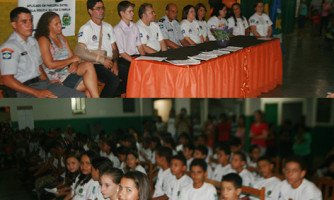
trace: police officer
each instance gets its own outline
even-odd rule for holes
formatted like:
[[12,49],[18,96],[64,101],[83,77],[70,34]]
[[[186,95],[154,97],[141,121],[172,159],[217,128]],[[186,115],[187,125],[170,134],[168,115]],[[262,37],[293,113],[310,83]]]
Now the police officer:
[[31,12],[27,8],[21,7],[17,7],[10,12],[10,16],[11,24],[14,30],[14,32],[5,43],[1,45],[0,49],[1,53],[0,64],[2,78],[4,83],[10,90],[15,90],[17,97],[32,97],[45,98],[68,97],[84,97],[84,94],[74,89],[68,88],[59,84],[53,84],[46,80],[42,80],[39,78],[42,71],[41,65],[42,61],[40,50],[37,42],[35,38],[31,37],[33,25]]
[[[105,84],[105,85],[100,95],[102,97],[113,97],[121,95],[118,89],[119,83],[119,79],[116,75],[118,72],[117,59],[119,56],[116,44],[116,41],[113,29],[110,24],[103,21],[105,9],[104,4],[102,0],[87,0],[87,8],[91,18],[89,21],[80,28],[78,36],[78,44],[75,50],[75,54],[84,60],[94,62],[94,65],[98,79]],[[106,55],[98,54],[96,50],[98,50],[99,46],[99,40],[102,36],[101,47],[101,51],[106,52]],[[101,29],[102,31],[100,36]]]
[[187,43],[182,34],[179,22],[176,20],[178,12],[177,6],[173,3],[169,3],[166,7],[165,11],[166,15],[159,20],[159,26],[164,38],[164,40],[168,48],[172,48],[174,49],[178,48],[182,46],[187,46]]
[[153,21],[155,21],[155,17],[156,15],[154,10],[152,4],[144,3],[139,8],[139,14],[140,20],[138,20],[137,25],[139,29],[141,42],[143,46],[145,53],[152,54],[150,53],[155,53],[159,51],[166,51],[167,49],[164,39],[158,24]]

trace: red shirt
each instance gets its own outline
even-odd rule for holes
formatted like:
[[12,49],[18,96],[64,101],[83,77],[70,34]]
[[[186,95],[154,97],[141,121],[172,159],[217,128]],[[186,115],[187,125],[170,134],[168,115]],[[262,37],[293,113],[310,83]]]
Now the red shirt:
[[[253,134],[253,136],[257,136],[262,135],[263,131],[265,131],[265,129],[268,133],[269,127],[268,129],[268,124],[266,123],[262,123],[258,124],[254,123],[251,126],[251,131]],[[254,139],[254,137],[251,141],[251,144],[253,144],[257,145],[261,147],[265,147],[267,146],[266,143],[266,139]]]
[[231,123],[227,122],[221,122],[220,124],[219,122],[217,129],[218,127],[218,141],[220,142],[224,141],[228,141],[230,138],[231,127]]

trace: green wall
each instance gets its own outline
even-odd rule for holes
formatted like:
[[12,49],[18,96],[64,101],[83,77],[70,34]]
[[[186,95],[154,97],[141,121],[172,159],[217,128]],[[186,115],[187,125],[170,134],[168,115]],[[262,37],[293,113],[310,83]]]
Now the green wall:
[[[53,128],[60,128],[64,129],[67,125],[71,125],[76,131],[86,134],[90,134],[90,125],[98,125],[104,128],[107,132],[115,130],[120,129],[134,128],[142,133],[143,127],[143,121],[145,120],[152,119],[152,117],[144,117],[136,116],[134,117],[119,117],[97,118],[92,118],[74,119],[70,119],[48,120],[35,120],[35,128],[42,128],[46,129]],[[18,128],[18,122],[12,122],[12,126]]]

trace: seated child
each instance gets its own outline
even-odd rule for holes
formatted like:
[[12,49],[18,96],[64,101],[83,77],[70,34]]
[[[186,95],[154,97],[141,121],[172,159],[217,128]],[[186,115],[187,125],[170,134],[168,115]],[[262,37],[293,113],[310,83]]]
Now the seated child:
[[193,159],[194,147],[192,144],[185,144],[187,145],[183,145],[183,149],[182,152],[187,161],[187,171],[190,171],[190,165],[194,158]]
[[131,171],[139,171],[145,174],[146,174],[146,170],[139,164],[139,157],[137,151],[135,150],[130,149],[127,153],[126,160],[126,172]]
[[245,168],[246,166],[246,158],[245,154],[239,151],[236,152],[235,151],[232,157],[231,165],[232,169],[242,177],[243,183],[244,186],[248,186],[252,187],[254,183],[254,177],[251,172],[250,172]]
[[239,197],[241,193],[242,183],[242,178],[236,173],[231,173],[224,175],[221,181],[221,192],[220,199],[225,200],[239,200]]
[[181,192],[180,196],[181,196],[180,200],[215,200],[218,198],[216,188],[212,185],[208,183],[205,182],[205,181],[207,177],[207,163],[202,159],[194,159],[191,164],[190,171],[191,177],[193,181],[193,184],[191,184],[184,188]]
[[223,146],[223,145],[218,147],[218,164],[217,164],[213,173],[212,179],[214,180],[221,181],[223,176],[229,173],[233,172],[233,170],[229,162],[230,154],[231,154],[230,150],[227,146]]
[[107,168],[102,174],[100,178],[101,188],[101,192],[103,196],[104,197],[100,199],[118,200],[118,194],[120,181],[123,175],[123,171],[117,168]]

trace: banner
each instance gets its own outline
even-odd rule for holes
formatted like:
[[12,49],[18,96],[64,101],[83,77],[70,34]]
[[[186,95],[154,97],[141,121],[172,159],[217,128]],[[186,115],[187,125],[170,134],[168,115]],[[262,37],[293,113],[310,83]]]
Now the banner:
[[63,30],[63,34],[66,36],[71,36],[75,35],[75,0],[23,0],[19,0],[18,2],[18,6],[28,8],[32,13],[34,21],[33,20],[34,26],[35,29],[39,20],[42,14],[46,12],[51,11],[56,13],[59,15],[62,22]]
[[276,37],[280,38],[282,43],[282,19],[281,4],[281,0],[274,0],[273,4],[272,5],[270,13],[270,17],[273,23],[273,35]]

